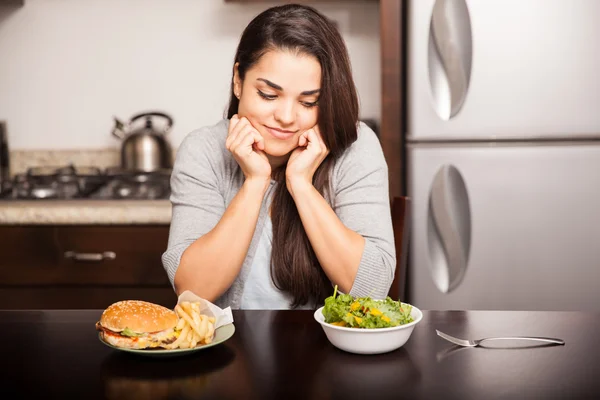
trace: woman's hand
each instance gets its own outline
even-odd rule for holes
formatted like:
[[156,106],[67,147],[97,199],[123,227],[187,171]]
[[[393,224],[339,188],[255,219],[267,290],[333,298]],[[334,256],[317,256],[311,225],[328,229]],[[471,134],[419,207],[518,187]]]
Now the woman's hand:
[[226,147],[232,154],[240,166],[247,180],[264,180],[269,181],[271,176],[271,167],[267,157],[264,151],[264,139],[257,130],[253,127],[248,119],[244,117],[239,118],[237,114],[231,118],[226,143]]
[[286,167],[286,183],[288,190],[294,197],[294,190],[312,186],[313,175],[319,166],[329,153],[329,151],[323,141],[317,125],[302,134],[299,138],[298,146],[291,154]]

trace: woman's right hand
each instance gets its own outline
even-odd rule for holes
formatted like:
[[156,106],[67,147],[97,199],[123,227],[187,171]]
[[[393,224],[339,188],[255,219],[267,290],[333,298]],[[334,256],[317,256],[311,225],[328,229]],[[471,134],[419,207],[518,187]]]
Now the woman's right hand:
[[248,119],[244,117],[240,118],[236,113],[230,120],[228,132],[228,136],[226,140],[226,147],[232,154],[240,166],[247,180],[265,180],[269,181],[271,176],[271,167],[267,157],[264,151],[264,139],[257,130],[253,127]]

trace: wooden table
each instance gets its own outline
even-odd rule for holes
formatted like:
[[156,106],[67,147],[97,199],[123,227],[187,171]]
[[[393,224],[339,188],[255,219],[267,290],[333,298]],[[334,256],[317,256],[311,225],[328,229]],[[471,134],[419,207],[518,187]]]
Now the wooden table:
[[[431,398],[456,399],[559,399],[600,398],[600,380],[596,368],[600,363],[600,314],[573,312],[425,311],[423,320],[416,327],[411,338],[403,348],[383,355],[363,356],[342,352],[331,345],[309,311],[234,311],[236,334],[225,343],[187,357],[166,359],[151,359],[115,351],[100,343],[94,329],[101,310],[0,311],[0,340],[3,344],[0,398],[30,397],[43,398],[127,399],[208,398],[230,399],[237,398],[277,399],[300,398],[332,399]],[[560,337],[566,341],[566,346],[558,346],[514,349],[458,348],[436,336],[435,328],[457,336],[524,335]]]

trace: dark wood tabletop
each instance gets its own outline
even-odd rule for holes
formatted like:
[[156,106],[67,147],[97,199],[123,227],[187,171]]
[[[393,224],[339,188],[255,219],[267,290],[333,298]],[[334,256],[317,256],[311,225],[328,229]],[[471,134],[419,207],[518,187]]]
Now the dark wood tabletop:
[[[64,398],[109,399],[265,399],[311,398],[320,399],[442,398],[447,399],[557,399],[600,398],[600,378],[596,368],[600,362],[600,314],[577,312],[438,311],[427,311],[404,347],[383,355],[357,355],[343,352],[331,345],[310,311],[234,311],[235,335],[226,342],[188,356],[166,359],[155,359],[137,356],[114,350],[99,342],[94,326],[102,310],[0,311],[0,340],[3,344],[0,398]],[[567,341],[564,346],[508,348],[459,348],[437,337],[435,328],[453,335],[473,338],[502,335],[556,336]]]

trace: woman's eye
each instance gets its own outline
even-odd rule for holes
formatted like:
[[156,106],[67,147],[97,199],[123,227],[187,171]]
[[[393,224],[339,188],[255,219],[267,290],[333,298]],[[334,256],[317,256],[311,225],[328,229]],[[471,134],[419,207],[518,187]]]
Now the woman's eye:
[[302,105],[309,108],[314,107],[318,105],[318,101],[314,101],[316,102],[301,102]]
[[258,94],[263,98],[266,100],[273,100],[278,96],[274,95],[269,95],[259,90],[258,89]]
[[[257,92],[259,96],[268,101],[274,100],[279,96],[275,95],[267,94],[263,92],[259,89]],[[310,102],[302,101],[299,103],[308,108],[314,107],[318,105],[318,100],[314,102]]]

